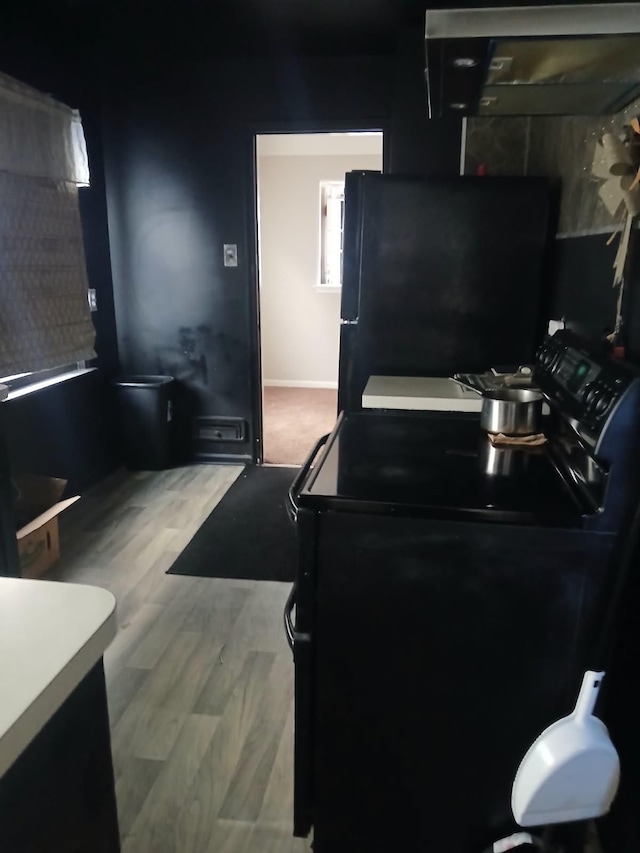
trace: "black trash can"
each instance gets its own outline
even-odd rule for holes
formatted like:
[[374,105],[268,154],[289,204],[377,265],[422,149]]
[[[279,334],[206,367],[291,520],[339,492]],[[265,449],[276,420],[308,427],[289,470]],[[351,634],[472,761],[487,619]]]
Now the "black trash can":
[[126,466],[134,470],[161,470],[172,465],[173,403],[174,378],[170,376],[158,375],[123,376],[114,382],[118,400]]

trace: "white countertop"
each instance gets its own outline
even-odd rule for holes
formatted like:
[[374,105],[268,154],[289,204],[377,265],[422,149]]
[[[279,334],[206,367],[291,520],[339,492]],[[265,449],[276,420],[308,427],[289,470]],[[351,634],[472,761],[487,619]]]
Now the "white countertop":
[[2,776],[84,677],[99,660],[116,633],[115,598],[110,592],[96,587],[29,579],[1,577],[0,582],[0,776]]
[[370,376],[362,396],[362,406],[366,409],[384,409],[434,411],[480,412],[482,407],[482,397],[477,392],[463,386],[452,378],[438,377],[404,377]]

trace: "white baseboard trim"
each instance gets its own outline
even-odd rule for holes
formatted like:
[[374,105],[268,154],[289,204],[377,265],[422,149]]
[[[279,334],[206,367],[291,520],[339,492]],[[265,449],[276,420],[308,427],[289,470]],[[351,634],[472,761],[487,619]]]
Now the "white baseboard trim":
[[333,389],[337,390],[338,386],[337,381],[295,380],[264,379],[262,384],[266,387],[291,387],[310,388]]

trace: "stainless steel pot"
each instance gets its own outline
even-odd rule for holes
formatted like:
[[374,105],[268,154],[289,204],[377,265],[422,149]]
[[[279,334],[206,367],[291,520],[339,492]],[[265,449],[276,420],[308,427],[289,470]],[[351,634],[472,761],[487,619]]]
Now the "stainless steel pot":
[[502,433],[506,435],[530,435],[539,432],[542,413],[543,396],[540,391],[528,389],[500,388],[483,392],[483,400],[480,423],[482,428],[490,433]]

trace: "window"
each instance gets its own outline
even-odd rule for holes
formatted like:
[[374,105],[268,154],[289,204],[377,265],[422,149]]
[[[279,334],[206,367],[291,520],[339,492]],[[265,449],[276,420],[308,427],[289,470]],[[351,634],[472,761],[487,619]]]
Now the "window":
[[95,332],[87,300],[88,285],[78,198],[78,186],[88,186],[89,178],[86,148],[79,115],[67,106],[0,73],[0,122],[4,131],[0,136],[0,195],[2,202],[0,221],[0,374],[13,389],[21,385],[50,379],[54,373],[74,370],[77,362],[94,358]]
[[341,288],[342,278],[343,233],[344,221],[344,181],[321,181],[320,189],[320,287],[333,288]]

